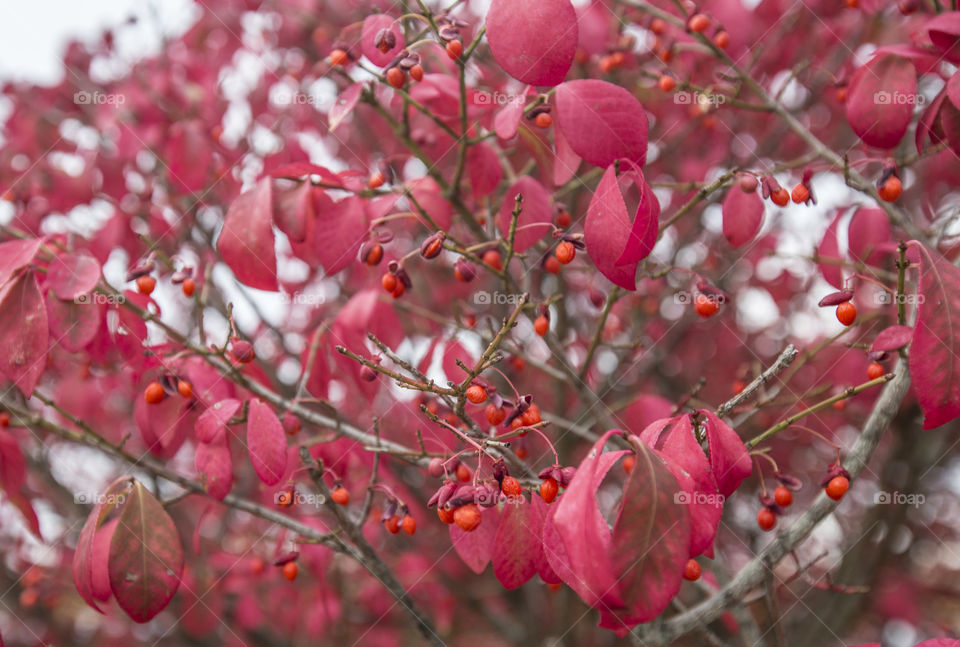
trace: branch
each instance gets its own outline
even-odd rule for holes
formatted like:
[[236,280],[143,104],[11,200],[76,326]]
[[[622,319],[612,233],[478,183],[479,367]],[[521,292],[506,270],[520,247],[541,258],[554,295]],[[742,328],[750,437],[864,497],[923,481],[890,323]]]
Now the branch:
[[726,415],[734,408],[748,399],[778,373],[788,367],[798,355],[797,349],[790,343],[781,353],[773,364],[750,383],[746,386],[742,392],[736,395],[719,407],[716,412],[717,417],[722,417]]

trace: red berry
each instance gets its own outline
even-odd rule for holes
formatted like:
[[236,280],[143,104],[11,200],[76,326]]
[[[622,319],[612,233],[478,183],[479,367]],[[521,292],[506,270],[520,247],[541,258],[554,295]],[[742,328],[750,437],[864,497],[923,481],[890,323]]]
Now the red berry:
[[781,188],[771,194],[771,200],[777,205],[782,207],[788,204],[790,200],[790,195],[787,190],[781,187]]
[[152,382],[145,388],[144,395],[145,401],[149,404],[157,404],[163,401],[165,394],[163,387],[157,382]]
[[658,81],[658,85],[661,90],[665,92],[670,92],[675,89],[676,85],[676,81],[672,76],[668,75],[662,75]]
[[831,404],[833,408],[838,411],[843,411],[846,407],[847,401],[846,399],[842,399],[836,401]]
[[502,270],[502,260],[498,250],[490,249],[485,252],[482,257],[483,262],[496,270]]
[[157,282],[152,276],[145,275],[137,278],[136,283],[138,290],[145,295],[150,295],[153,291]]
[[342,506],[346,506],[349,502],[349,492],[343,487],[336,487],[331,493],[331,499],[336,503]]
[[446,51],[449,57],[453,60],[458,60],[462,54],[463,48],[463,43],[459,40],[452,40],[447,43],[446,47]]
[[396,275],[388,272],[382,275],[381,280],[382,286],[385,291],[392,293],[396,290],[398,284],[401,284],[397,279]]
[[4,411],[0,413],[0,427],[4,428],[9,427],[10,421],[10,417],[8,412]]
[[662,19],[658,18],[654,18],[651,22],[649,28],[651,32],[657,35],[663,34],[666,29],[666,23]]
[[774,499],[777,504],[783,507],[787,507],[791,505],[793,499],[791,491],[787,488],[783,486],[778,486],[774,492]]
[[572,219],[570,213],[564,209],[564,210],[559,211],[555,219],[556,225],[561,228],[565,228],[569,227],[572,222]]
[[902,192],[902,182],[898,177],[891,175],[878,190],[881,199],[887,202],[893,202],[898,199]]
[[701,575],[701,566],[695,559],[689,559],[686,565],[683,578],[689,581],[695,581],[699,579]]
[[539,490],[541,496],[544,501],[549,504],[555,500],[559,491],[559,486],[556,480],[551,477],[544,480],[541,484]]
[[181,289],[184,295],[191,298],[194,293],[195,289],[195,283],[193,279],[189,278],[186,278],[181,285]]
[[539,336],[544,337],[549,330],[549,323],[548,319],[543,315],[538,316],[534,322],[534,327],[535,331]]
[[397,284],[392,292],[392,297],[395,299],[399,298],[403,295],[405,291],[405,284],[399,281],[398,280]]
[[458,480],[462,482],[466,482],[470,480],[471,476],[471,471],[465,464],[461,463],[456,467],[456,476]]
[[466,532],[470,532],[476,529],[480,524],[482,519],[480,511],[476,504],[471,503],[457,508],[454,512],[454,521],[460,528]]
[[548,128],[553,124],[553,120],[550,114],[545,112],[541,112],[541,113],[537,115],[534,121],[535,125],[540,128],[544,129]]
[[415,81],[419,82],[423,78],[424,72],[422,67],[418,64],[412,67],[409,71],[410,77]]
[[868,379],[873,380],[883,376],[885,373],[883,366],[877,362],[873,362],[868,366],[867,373]]
[[266,560],[259,556],[256,556],[252,561],[250,565],[250,569],[252,573],[257,575],[261,574],[265,571],[266,567]]
[[838,305],[836,311],[837,318],[843,325],[848,326],[852,325],[855,321],[857,316],[857,311],[855,305],[851,302],[847,301]]
[[840,501],[849,488],[849,480],[845,477],[841,475],[833,478],[827,485],[825,489],[827,495],[832,499],[836,501]]
[[622,465],[624,471],[628,474],[632,472],[635,466],[636,460],[633,455],[629,455],[624,458]]
[[719,31],[714,37],[713,41],[716,47],[723,49],[727,48],[730,43],[730,35],[725,31]]
[[757,521],[758,525],[762,530],[767,531],[773,529],[777,521],[775,513],[765,507],[759,510],[757,516]]
[[494,426],[498,425],[504,421],[506,417],[506,411],[501,407],[497,407],[494,403],[489,403],[485,410],[485,414],[489,424]]
[[746,383],[742,380],[738,380],[740,379],[734,381],[732,389],[734,395],[737,395],[743,392],[746,387]]
[[703,32],[710,26],[710,20],[706,15],[699,13],[691,17],[688,23],[688,28],[694,32]]
[[408,534],[413,535],[416,531],[416,521],[413,517],[409,515],[405,515],[402,520],[401,525],[402,530]]
[[398,534],[400,530],[400,520],[397,515],[393,515],[383,521],[384,526],[390,534]]
[[282,571],[285,578],[292,582],[295,580],[298,574],[298,566],[295,561],[291,561],[284,564],[282,568]]
[[810,197],[809,189],[803,184],[801,183],[796,185],[792,191],[791,196],[792,201],[797,204],[805,203]]
[[542,421],[540,409],[537,404],[531,404],[519,418],[522,422],[522,426],[530,426],[538,424]]
[[455,511],[447,509],[448,508],[438,507],[437,511],[439,519],[445,524],[448,525],[453,524],[455,520]]
[[392,86],[396,88],[400,88],[406,83],[406,76],[404,72],[396,66],[388,70],[386,74],[386,81]]
[[501,491],[508,496],[519,496],[522,492],[522,487],[519,481],[515,478],[510,476],[505,476],[501,484]]
[[340,49],[336,49],[331,52],[329,56],[330,64],[334,66],[343,65],[348,62],[348,56],[346,51]]
[[548,256],[544,261],[544,269],[548,272],[555,275],[561,271],[561,265],[559,261],[553,256]]
[[515,454],[519,460],[523,460],[527,458],[529,454],[528,448],[523,447],[519,447],[515,450]]
[[487,399],[487,394],[485,389],[481,385],[473,384],[466,391],[466,397],[472,404],[479,404],[483,402]]
[[694,303],[696,313],[703,318],[708,318],[717,313],[719,309],[719,305],[716,300],[702,294],[698,294]]
[[386,179],[383,173],[379,171],[377,171],[372,174],[368,180],[368,186],[372,189],[376,189],[386,183]]
[[568,241],[563,241],[556,247],[555,254],[558,261],[563,264],[568,264],[574,260],[576,252],[574,244]]
[[189,399],[193,397],[193,393],[192,386],[189,382],[182,380],[178,380],[177,387],[178,393],[183,397]]

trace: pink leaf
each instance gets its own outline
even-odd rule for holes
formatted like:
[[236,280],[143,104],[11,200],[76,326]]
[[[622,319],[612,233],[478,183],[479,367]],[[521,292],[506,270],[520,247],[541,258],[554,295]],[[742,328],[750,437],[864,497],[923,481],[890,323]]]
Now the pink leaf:
[[934,130],[937,118],[940,114],[940,109],[947,97],[945,88],[925,107],[918,122],[915,134],[915,146],[918,153],[922,153],[928,137],[932,138],[935,141],[939,141],[940,137]]
[[597,166],[606,167],[621,158],[626,158],[642,166],[645,160],[648,138],[648,119],[642,106],[633,95],[622,87],[601,80],[577,80],[561,84],[556,91],[556,118],[557,126],[573,151],[586,161]]
[[887,328],[880,332],[875,339],[870,349],[872,352],[893,351],[897,350],[908,344],[913,336],[914,330],[912,327],[903,325],[895,325]]
[[502,175],[502,169],[496,151],[489,145],[482,142],[469,148],[467,155],[467,166],[472,194],[475,199],[491,194],[499,185]]
[[[443,197],[441,188],[432,177],[425,176],[408,182],[412,194],[417,203],[427,214],[438,228],[446,231],[450,227],[452,216],[452,208],[449,202]],[[411,206],[412,211],[417,212],[416,208]]]
[[625,265],[617,263],[625,253],[625,244],[630,238],[632,226],[614,169],[612,165],[607,168],[598,185],[589,204],[584,230],[584,240],[589,255],[600,272],[613,283],[629,290],[636,290],[636,263]]
[[279,230],[286,234],[291,243],[301,243],[305,241],[309,232],[314,231],[315,220],[316,216],[314,209],[313,186],[310,181],[303,181],[296,186],[273,192],[274,197],[273,214],[274,222]]
[[530,502],[530,508],[528,512],[528,521],[531,530],[539,539],[539,546],[535,551],[535,560],[536,571],[543,581],[549,583],[559,583],[563,581],[553,569],[546,554],[543,540],[545,523],[550,512],[554,509],[539,496],[533,495]]
[[508,589],[518,588],[536,574],[540,553],[542,553],[542,517],[539,525],[531,519],[539,516],[531,504],[519,500],[515,502],[508,501],[504,506],[494,543],[492,558],[494,574],[503,586]]
[[481,524],[471,532],[466,532],[454,523],[449,526],[449,530],[454,549],[467,566],[473,571],[478,574],[482,573],[491,559],[499,522],[499,513],[496,507],[490,508],[481,508]]
[[740,189],[739,183],[735,183],[728,192],[722,206],[722,221],[723,233],[728,242],[734,247],[739,247],[753,240],[761,229],[764,211],[763,201],[757,191],[747,193]]
[[104,556],[96,549],[96,536],[108,515],[125,501],[116,493],[124,491],[129,481],[121,480],[113,483],[97,500],[81,531],[74,554],[72,566],[75,586],[82,599],[92,608],[103,613],[96,603],[102,593],[100,586],[95,586],[95,571],[106,565],[100,563]]
[[545,223],[551,223],[553,216],[550,195],[539,181],[529,176],[522,176],[506,192],[500,207],[498,223],[504,240],[508,237],[517,193],[522,194],[521,212],[518,220],[514,246],[517,253],[522,253],[531,247],[551,230]]
[[350,115],[358,103],[362,94],[363,84],[358,82],[350,85],[341,92],[328,112],[329,131],[333,132],[348,115]]
[[725,498],[729,497],[752,472],[752,463],[745,445],[734,430],[709,410],[702,409],[698,412],[705,420],[706,435],[711,467],[719,491]]
[[213,443],[217,438],[225,436],[227,422],[236,414],[242,403],[238,400],[229,398],[217,402],[211,406],[197,418],[194,429],[198,441],[202,443]]
[[855,133],[868,145],[887,149],[895,147],[904,135],[911,121],[917,88],[916,70],[909,59],[888,54],[877,56],[855,72],[849,84],[846,105],[847,119]]
[[43,239],[25,239],[23,240],[16,240],[0,243],[0,288],[2,288],[16,271],[32,262],[43,243]]
[[826,231],[817,251],[818,258],[834,262],[820,262],[821,273],[826,281],[833,286],[839,289],[843,286],[842,268],[838,263],[844,259],[840,255],[837,231],[845,211],[841,210],[835,217]]
[[184,560],[182,545],[175,525],[165,509],[139,481],[134,480],[129,490],[110,545],[109,556],[109,574],[111,588],[119,606],[136,622],[143,623],[150,620],[166,607],[178,588],[183,570]]
[[198,118],[193,120],[176,121],[171,125],[167,135],[163,158],[167,167],[170,182],[178,190],[185,193],[200,192],[206,185],[211,176],[213,156],[209,132]]
[[913,333],[909,361],[909,368],[918,402],[924,414],[924,429],[934,428],[960,417],[960,362],[957,355],[960,351],[960,270],[938,253],[917,242],[910,242],[920,255],[918,292],[919,296],[916,325]]
[[940,14],[928,21],[924,27],[933,45],[944,54],[947,59],[954,62],[960,61],[960,12],[953,11]]
[[[316,253],[328,276],[337,273],[356,260],[360,246],[367,235],[368,223],[363,199],[356,196],[349,196],[325,209],[318,206],[324,201],[314,203],[318,219],[315,237]],[[318,193],[325,198],[326,194],[318,187],[314,187],[315,199]]]
[[272,223],[271,179],[263,178],[251,189],[241,194],[229,207],[217,244],[221,256],[240,282],[254,288],[273,291],[277,291],[276,261]]
[[[523,115],[524,105],[524,100],[508,101],[505,107],[498,111],[494,118],[494,130],[499,138],[506,140],[513,138],[517,133],[518,128]],[[521,96],[526,96],[526,88],[525,88]]]
[[202,442],[198,444],[195,457],[195,466],[198,473],[202,478],[206,492],[213,498],[222,501],[229,492],[232,486],[232,460],[228,440],[225,435],[216,436],[210,444]]
[[554,128],[554,134],[555,154],[553,166],[553,182],[555,186],[559,186],[569,181],[576,173],[580,165],[581,161],[580,157],[574,152],[560,130]]
[[49,342],[47,311],[34,271],[25,271],[4,286],[0,292],[0,372],[15,384],[29,398],[45,368]]
[[640,261],[646,258],[653,250],[657,241],[659,229],[660,204],[652,189],[645,181],[639,168],[629,162],[625,162],[628,168],[633,167],[619,177],[621,186],[632,183],[636,188],[640,195],[630,234],[625,243],[624,251],[616,261],[617,265],[635,265]]
[[55,295],[60,299],[67,301],[75,299],[81,295],[88,294],[93,290],[100,278],[100,265],[94,257],[83,253],[76,254],[62,254],[55,257],[48,266],[47,281]]
[[71,352],[79,352],[94,339],[98,332],[103,318],[103,308],[90,300],[82,301],[63,301],[49,294],[46,303],[49,330],[54,342]]
[[[385,14],[371,14],[363,22],[361,40],[362,53],[376,66],[381,67],[388,65],[403,50],[405,43],[403,32],[400,28],[399,24],[395,24],[394,18]],[[378,34],[385,29],[392,33],[395,39],[394,46],[384,51],[378,48],[375,40]]]
[[504,70],[514,78],[531,85],[554,86],[562,82],[572,64],[576,51],[578,36],[577,14],[569,0],[493,0],[486,16],[486,32],[491,54]]
[[891,241],[891,231],[888,217],[882,209],[861,207],[856,210],[850,221],[848,229],[848,241],[849,253],[852,258],[863,263],[876,264],[882,255],[879,251],[884,244]]
[[256,398],[248,401],[247,443],[248,450],[252,465],[259,478],[267,485],[276,485],[284,477],[287,460],[287,447],[285,434],[282,426],[273,409]]

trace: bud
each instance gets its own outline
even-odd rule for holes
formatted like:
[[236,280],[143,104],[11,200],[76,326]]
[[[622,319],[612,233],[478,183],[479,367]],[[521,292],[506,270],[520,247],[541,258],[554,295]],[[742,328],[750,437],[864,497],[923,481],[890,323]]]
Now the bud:
[[253,346],[251,343],[238,337],[233,337],[230,341],[230,353],[235,360],[241,363],[249,363],[255,358],[255,354]]
[[782,485],[788,489],[796,492],[802,488],[802,482],[795,477],[775,471],[774,476],[779,482]]
[[471,282],[476,276],[476,269],[474,265],[468,261],[460,257],[454,264],[455,274],[457,279],[465,283]]
[[822,298],[818,303],[818,307],[826,307],[835,306],[850,301],[854,295],[853,291],[846,289],[831,293]]
[[589,292],[589,298],[592,305],[596,308],[600,309],[605,305],[606,299],[606,295],[600,290],[596,288],[591,288]]
[[442,230],[433,234],[423,241],[420,248],[420,254],[426,259],[433,259],[439,255],[443,248],[443,243],[445,240],[445,234]]
[[757,178],[752,175],[744,175],[740,177],[739,186],[742,191],[746,193],[754,193],[757,189],[759,184]]
[[171,283],[176,284],[180,284],[189,278],[192,278],[193,272],[192,268],[183,268],[185,269],[178,270],[173,273],[170,278]]
[[431,459],[428,466],[428,473],[431,477],[436,478],[441,478],[444,474],[443,461],[440,457],[436,457]]
[[300,422],[296,415],[289,411],[284,413],[282,420],[282,424],[287,434],[292,435],[297,433],[301,427]]
[[509,475],[509,471],[504,460],[500,457],[492,466],[493,475],[497,482],[502,486],[502,482],[505,477]]
[[362,365],[360,371],[360,378],[367,382],[371,382],[377,379],[377,374],[375,370],[370,367],[366,365]]

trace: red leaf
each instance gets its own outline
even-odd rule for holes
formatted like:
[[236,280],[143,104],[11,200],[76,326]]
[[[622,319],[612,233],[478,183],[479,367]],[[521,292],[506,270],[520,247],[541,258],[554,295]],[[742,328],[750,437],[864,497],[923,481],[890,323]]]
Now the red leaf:
[[454,549],[467,566],[473,571],[478,574],[482,573],[491,559],[496,535],[499,524],[499,513],[496,507],[490,508],[481,508],[481,524],[471,532],[466,532],[454,523],[449,526],[449,530]]
[[358,82],[347,86],[338,96],[333,105],[328,112],[328,119],[329,129],[332,133],[346,117],[350,115],[358,103],[361,97],[363,88],[363,84]]
[[212,443],[218,438],[225,436],[227,422],[236,414],[242,403],[238,400],[229,398],[217,402],[211,406],[197,418],[194,429],[198,441],[202,443]]
[[195,466],[197,471],[201,476],[206,492],[213,498],[222,501],[229,492],[232,486],[232,462],[228,440],[225,435],[216,436],[210,443],[198,442],[195,458]]
[[470,188],[475,199],[491,194],[499,185],[502,175],[502,169],[496,151],[489,145],[482,142],[469,148],[467,155],[467,164]]
[[648,142],[648,118],[642,106],[633,95],[622,87],[601,80],[577,80],[561,84],[556,91],[556,122],[564,137],[574,152],[589,163],[606,168],[619,158],[625,158],[643,166]]
[[910,242],[920,255],[918,291],[918,308],[909,357],[909,367],[917,399],[924,414],[924,429],[934,428],[960,417],[960,362],[957,355],[960,351],[960,270],[938,253],[915,241]]
[[114,518],[104,524],[96,533],[93,541],[92,564],[92,594],[97,601],[104,602],[108,601],[112,594],[109,575],[109,557],[110,545],[120,518]]
[[902,325],[894,325],[885,329],[878,334],[873,343],[870,350],[874,352],[898,350],[909,343],[913,335],[914,331],[913,327]]
[[836,288],[841,289],[843,285],[842,269],[839,263],[842,259],[840,254],[837,233],[840,221],[844,214],[842,209],[835,217],[826,231],[817,251],[818,258],[835,261],[831,263],[823,262],[819,263],[821,272],[826,281]]
[[[551,229],[543,223],[552,223],[553,211],[549,194],[540,182],[529,176],[522,176],[505,192],[499,213],[499,226],[503,237],[506,241],[508,236],[517,193],[522,194],[521,212],[518,220],[514,246],[517,253],[523,253],[548,233]],[[528,228],[520,229],[529,225],[533,225]]]
[[49,336],[46,306],[34,273],[27,271],[7,283],[0,291],[0,353],[0,372],[14,383],[29,398],[46,366]]
[[271,182],[270,178],[263,178],[251,189],[241,194],[229,207],[217,244],[221,256],[240,282],[251,287],[264,290],[277,291],[276,259],[274,247]]
[[311,175],[316,175],[320,177],[324,183],[336,185],[343,185],[339,176],[326,168],[309,162],[292,162],[274,168],[268,172],[268,176],[275,179],[282,178],[296,180]]
[[276,485],[282,478],[286,470],[287,456],[287,445],[283,427],[272,408],[257,399],[251,399],[248,404],[247,441],[249,455],[255,471],[260,479],[267,485]]
[[560,130],[554,128],[554,136],[555,154],[553,162],[553,175],[552,179],[555,186],[559,186],[569,181],[576,173],[579,168],[581,161],[580,157],[574,152]]
[[729,497],[752,472],[752,463],[745,445],[735,431],[708,409],[700,409],[699,414],[705,418],[706,435],[711,468],[720,493],[725,497]]
[[941,107],[946,99],[946,89],[944,89],[925,107],[918,122],[915,134],[915,146],[918,153],[923,153],[925,143],[929,136],[934,142],[940,141],[940,134],[937,133],[935,127],[937,118],[940,114]]
[[[505,140],[513,138],[516,134],[523,115],[524,106],[525,100],[516,99],[507,102],[506,106],[497,112],[494,118],[494,130],[499,138]],[[525,87],[523,91],[519,96],[526,97],[527,88]]]
[[12,434],[5,432],[0,432],[0,484],[8,495],[16,494],[25,482],[26,476],[26,464],[16,438]]
[[16,240],[0,243],[0,289],[4,286],[16,271],[32,262],[43,242],[43,239],[25,239],[23,240]]
[[539,496],[531,496],[530,508],[528,512],[528,519],[531,529],[539,539],[539,546],[535,551],[535,560],[536,571],[543,581],[549,583],[559,583],[563,581],[554,570],[546,554],[543,539],[546,520],[550,512],[554,509]]
[[110,545],[109,558],[109,572],[111,589],[120,607],[136,622],[143,623],[150,620],[166,607],[178,588],[183,570],[184,559],[182,545],[176,527],[164,508],[142,484],[133,480]]
[[47,281],[55,295],[60,299],[67,301],[75,299],[81,295],[90,293],[96,285],[100,277],[100,266],[94,257],[83,253],[76,254],[62,254],[55,257],[48,266]]
[[144,443],[149,451],[157,457],[166,459],[170,458],[179,450],[189,433],[191,422],[184,417],[184,410],[187,405],[183,398],[177,397],[167,397],[161,402],[157,404],[147,404],[143,397],[137,397],[134,406],[134,419],[141,433]]
[[629,290],[636,290],[636,263],[624,265],[617,263],[625,252],[625,246],[631,235],[632,225],[629,219],[626,206],[612,165],[607,168],[591,198],[584,227],[584,240],[589,255],[600,272],[613,283]]
[[213,156],[209,132],[199,119],[176,121],[171,125],[167,135],[163,158],[166,164],[170,182],[178,190],[185,193],[201,192],[205,187],[211,175]]
[[[368,229],[368,221],[364,207],[364,200],[356,196],[349,196],[327,209],[322,209],[315,205],[318,221],[315,237],[316,253],[328,276],[337,273],[356,260],[361,243],[366,237]],[[315,187],[314,192],[324,195],[323,190]]]
[[888,217],[882,209],[861,207],[856,210],[851,219],[848,229],[848,243],[849,253],[853,259],[863,263],[876,265],[882,254],[880,250],[883,245],[891,241],[891,231]]
[[[394,18],[385,14],[371,14],[363,22],[361,37],[361,46],[362,52],[375,66],[382,67],[388,65],[403,50],[405,43],[403,32],[400,28],[399,24],[395,24]],[[385,52],[380,50],[376,45],[376,38],[379,32],[384,29],[391,31],[395,39],[394,46]]]
[[310,181],[303,181],[297,185],[280,191],[274,190],[273,219],[278,229],[288,236],[292,243],[301,243],[306,240],[309,232],[315,231],[314,226],[316,216],[314,211],[313,186]]
[[[505,503],[501,516],[494,543],[492,558],[494,574],[503,586],[508,589],[518,588],[538,572],[539,555],[543,552],[541,537],[542,529],[542,520],[531,504],[522,501]],[[539,524],[535,523],[539,517]]]
[[620,176],[620,183],[622,188],[631,183],[635,186],[640,195],[630,234],[625,243],[624,251],[616,261],[617,265],[634,265],[649,256],[656,244],[659,231],[660,204],[652,189],[645,181],[639,168],[629,162],[625,162],[628,168],[633,168]]
[[[443,197],[441,188],[432,177],[425,176],[408,182],[412,194],[417,203],[427,214],[438,228],[446,231],[450,227],[452,215],[452,208],[449,202]],[[412,211],[417,212],[415,207],[411,206]]]
[[125,500],[116,495],[128,487],[129,481],[125,479],[114,482],[109,486],[97,502],[87,519],[81,531],[74,554],[72,566],[75,586],[82,599],[91,607],[99,612],[103,613],[96,603],[98,596],[95,592],[94,577],[94,570],[102,565],[97,561],[103,557],[95,548],[95,536],[109,513],[120,506]]
[[942,52],[947,59],[956,62],[960,61],[960,12],[946,12],[936,16],[925,24],[924,28],[934,46]]
[[486,33],[491,53],[496,61],[511,76],[525,83],[533,85],[554,86],[562,82],[573,62],[578,40],[578,28],[576,11],[569,0],[493,0],[486,16]]
[[79,352],[93,340],[98,333],[103,316],[103,307],[91,300],[64,301],[51,295],[47,296],[46,305],[49,330],[54,342],[71,352]]
[[722,206],[722,223],[723,233],[728,242],[734,247],[739,247],[753,240],[761,229],[764,211],[763,201],[757,191],[748,194],[742,190],[737,182],[728,192]]
[[911,121],[917,88],[916,69],[909,59],[894,55],[887,54],[876,57],[855,72],[849,84],[846,105],[847,119],[856,134],[868,145],[887,149],[895,147],[904,135]]

